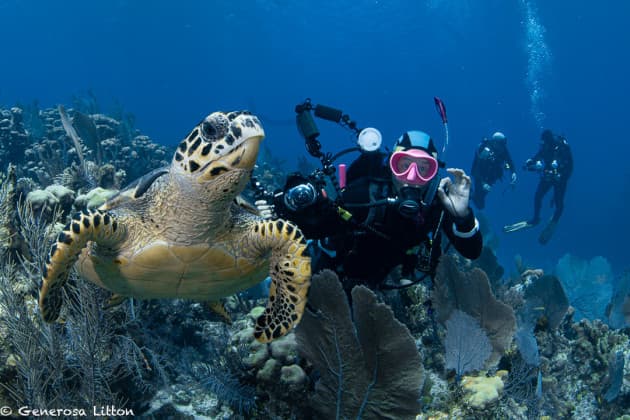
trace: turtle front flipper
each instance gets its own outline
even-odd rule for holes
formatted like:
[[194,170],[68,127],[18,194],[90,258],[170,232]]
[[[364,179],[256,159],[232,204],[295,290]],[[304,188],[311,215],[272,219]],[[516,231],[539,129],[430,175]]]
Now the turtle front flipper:
[[119,242],[127,232],[124,228],[111,213],[97,210],[89,210],[76,213],[58,236],[57,241],[52,247],[44,268],[42,285],[39,298],[39,305],[42,317],[47,322],[53,322],[59,317],[62,301],[62,287],[66,283],[71,269],[89,240],[104,246],[112,246]]
[[296,226],[289,222],[280,219],[272,221],[258,221],[253,225],[254,241],[259,249],[271,249],[270,266],[270,276],[272,280],[269,293],[269,299],[264,313],[257,319],[254,334],[257,340],[261,342],[269,342],[284,335],[300,321],[306,304],[306,299],[311,277],[311,260],[306,251],[307,244],[302,234]]

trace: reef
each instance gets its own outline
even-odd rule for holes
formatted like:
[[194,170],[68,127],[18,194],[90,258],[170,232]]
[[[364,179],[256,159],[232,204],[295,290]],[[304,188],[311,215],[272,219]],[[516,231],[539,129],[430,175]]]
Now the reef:
[[43,189],[52,184],[62,185],[76,192],[85,192],[96,187],[107,188],[118,188],[151,170],[168,164],[172,154],[170,149],[153,142],[149,138],[130,126],[128,119],[118,120],[100,113],[88,114],[75,109],[66,110],[62,107],[42,109],[32,106],[23,108],[0,109],[0,168],[5,168],[10,163],[16,165],[16,178],[31,178],[20,184],[32,189]]
[[[170,161],[171,151],[133,129],[132,117],[102,115],[95,107],[78,104],[74,108],[40,109],[34,106],[0,109],[0,384],[0,406],[61,407],[113,406],[133,410],[134,416],[157,418],[283,418],[444,419],[620,418],[630,404],[630,274],[614,277],[604,260],[563,257],[554,272],[546,273],[517,259],[515,272],[506,276],[489,245],[475,263],[450,254],[441,259],[436,278],[398,290],[380,291],[358,286],[347,297],[335,273],[328,271],[314,275],[308,309],[300,325],[284,337],[266,345],[253,338],[254,323],[265,301],[266,284],[224,300],[229,318],[215,314],[203,303],[175,300],[130,300],[106,309],[107,293],[71,274],[67,295],[68,306],[61,323],[45,324],[40,317],[36,299],[43,266],[52,240],[74,211],[98,207],[126,183]],[[281,187],[286,175],[281,162],[265,151],[254,173],[267,193]],[[246,193],[253,198],[258,193],[254,187]]]

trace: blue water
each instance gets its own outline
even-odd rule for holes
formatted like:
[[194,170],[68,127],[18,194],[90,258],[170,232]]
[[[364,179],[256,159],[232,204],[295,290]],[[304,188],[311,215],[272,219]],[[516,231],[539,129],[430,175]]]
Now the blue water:
[[[500,236],[499,257],[510,271],[514,254],[521,254],[527,264],[551,269],[562,255],[568,252],[583,258],[605,255],[617,273],[628,267],[630,174],[627,118],[630,65],[630,3],[625,0],[607,0],[604,7],[585,0],[407,0],[324,0],[317,2],[293,2],[285,0],[197,1],[36,1],[0,0],[0,104],[6,106],[38,100],[41,107],[72,104],[72,97],[92,90],[105,113],[117,103],[136,116],[136,127],[159,143],[174,145],[195,123],[212,110],[249,108],[261,116],[267,132],[266,144],[281,157],[291,161],[306,153],[292,121],[294,105],[310,96],[314,101],[343,109],[361,125],[380,128],[388,145],[406,129],[422,129],[441,140],[443,131],[433,104],[433,96],[440,96],[448,106],[450,135],[448,165],[469,169],[477,141],[499,129],[507,134],[511,151],[518,166],[535,152],[543,125],[566,135],[573,149],[576,168],[567,192],[565,212],[553,240],[544,248],[537,243],[538,230]],[[536,175],[521,172],[517,191],[502,194],[503,186],[498,184],[489,197],[486,212],[497,232],[505,224],[531,217]],[[330,151],[350,146],[347,133],[322,121],[322,143]],[[551,217],[550,195],[544,203],[543,218]]]

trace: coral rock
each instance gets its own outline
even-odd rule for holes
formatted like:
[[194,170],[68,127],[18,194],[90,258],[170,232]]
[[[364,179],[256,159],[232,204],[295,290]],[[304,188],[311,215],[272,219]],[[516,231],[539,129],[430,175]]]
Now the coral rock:
[[299,366],[294,364],[295,365],[285,366],[281,367],[280,380],[281,383],[288,386],[293,389],[298,389],[303,387],[306,383],[308,379],[306,374],[303,369]]
[[253,321],[257,321],[255,320],[264,313],[265,309],[265,308],[261,306],[259,306],[252,308],[252,309],[248,315]]
[[244,364],[249,368],[258,367],[263,366],[269,357],[269,352],[267,344],[260,343],[254,340],[249,343],[251,354],[244,360]]
[[268,359],[265,363],[263,367],[257,373],[256,377],[258,381],[273,383],[277,373],[280,367],[280,363],[274,359]]
[[30,192],[29,192],[26,199],[32,208],[34,214],[46,221],[50,221],[54,208],[59,204],[59,200],[57,198],[52,192],[45,190],[35,190]]
[[54,184],[45,188],[45,191],[52,193],[56,197],[58,204],[62,210],[64,215],[70,214],[75,198],[75,192],[72,190],[62,185]]
[[90,209],[97,208],[114,195],[119,191],[115,190],[106,189],[99,187],[96,188],[91,190],[88,193],[80,195],[75,199],[74,204],[75,208],[80,209],[86,208]]
[[297,352],[297,345],[294,333],[288,335],[277,340],[276,340],[270,344],[271,354],[274,359],[278,359],[282,361],[291,363],[295,361]]

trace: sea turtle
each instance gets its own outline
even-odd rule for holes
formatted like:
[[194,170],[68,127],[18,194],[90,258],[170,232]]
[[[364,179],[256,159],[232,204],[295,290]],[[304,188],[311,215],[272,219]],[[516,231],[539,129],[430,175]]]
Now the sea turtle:
[[310,281],[311,267],[303,235],[295,225],[284,220],[266,221],[238,201],[239,195],[248,183],[264,133],[258,118],[245,111],[212,113],[196,126],[177,148],[170,166],[150,172],[113,197],[96,210],[85,210],[74,215],[53,244],[44,271],[39,303],[43,319],[51,323],[59,317],[62,301],[62,288],[74,263],[81,276],[114,293],[113,300],[129,297],[144,298],[182,298],[215,302],[219,299],[250,287],[263,280],[269,272],[272,280],[266,311],[257,319],[254,334],[259,341],[268,342],[285,334],[299,322],[303,313]]

